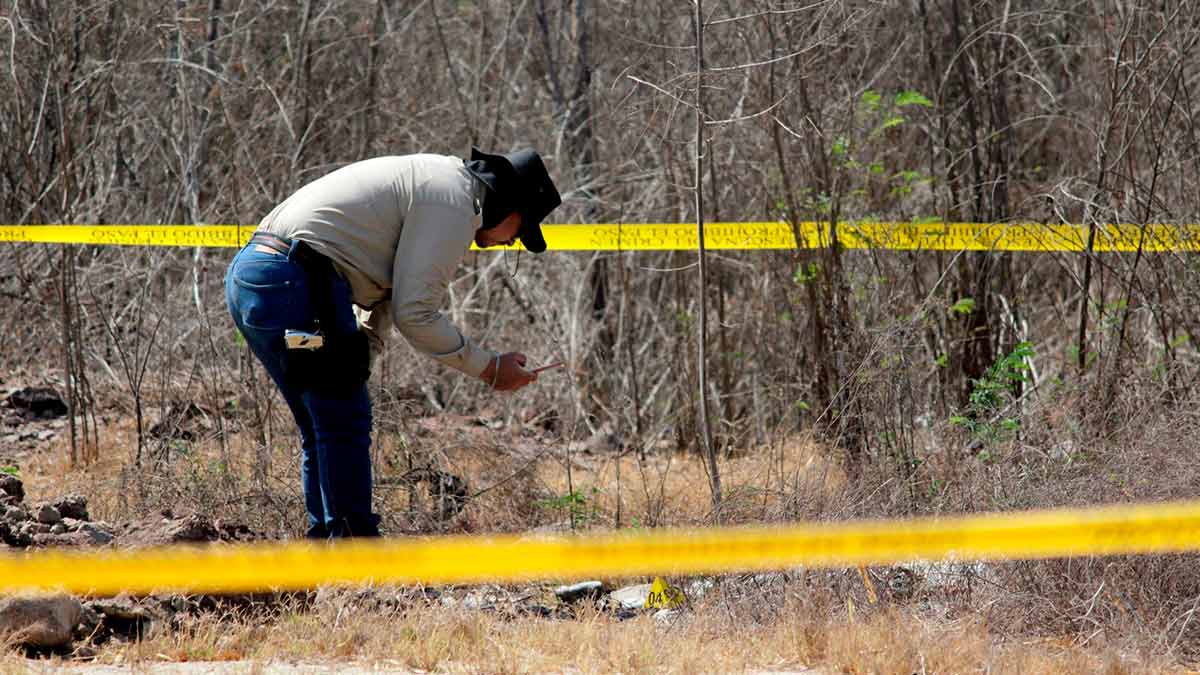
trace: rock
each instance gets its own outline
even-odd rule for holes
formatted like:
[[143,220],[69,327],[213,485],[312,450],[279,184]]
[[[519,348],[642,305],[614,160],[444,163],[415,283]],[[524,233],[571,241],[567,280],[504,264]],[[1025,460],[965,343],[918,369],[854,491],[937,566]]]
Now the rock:
[[918,582],[916,574],[911,570],[905,567],[896,567],[891,570],[887,577],[887,585],[888,591],[892,598],[898,601],[906,601],[911,599],[915,592]]
[[78,532],[67,532],[59,533],[49,532],[43,533],[34,531],[30,536],[30,546],[37,548],[76,548],[90,546],[90,540],[85,534]]
[[8,507],[4,515],[4,519],[12,523],[19,523],[29,519],[29,514],[21,508],[16,506]]
[[61,521],[51,526],[50,534],[58,535],[63,534],[67,532],[66,527]]
[[59,523],[62,518],[61,513],[52,505],[46,503],[34,508],[34,517],[37,522],[48,525],[53,525]]
[[199,515],[194,515],[177,518],[167,512],[162,519],[149,519],[127,524],[120,538],[123,543],[133,546],[158,546],[184,542],[196,542],[213,541],[219,538],[217,530],[209,520]]
[[22,532],[18,529],[14,530],[8,523],[0,522],[0,541],[12,547],[23,548],[30,546],[31,540],[28,534]]
[[80,619],[74,631],[74,636],[76,640],[87,641],[94,637],[100,627],[102,619],[101,615],[88,605],[82,605]]
[[130,597],[122,595],[111,598],[102,599],[91,601],[87,605],[90,609],[96,612],[106,619],[124,621],[139,621],[152,618],[147,608],[139,604]]
[[142,638],[148,635],[155,622],[162,618],[159,613],[133,600],[127,596],[116,597],[92,601],[85,605],[101,617],[100,628],[131,638]]
[[86,497],[76,494],[71,494],[61,499],[53,504],[63,518],[70,518],[83,521],[90,521],[88,510],[88,501]]
[[68,406],[53,388],[46,387],[29,387],[12,392],[6,400],[14,410],[25,413],[34,418],[47,419],[65,416],[68,411]]
[[80,525],[76,531],[86,536],[92,545],[104,545],[113,541],[115,534],[111,528],[105,523],[95,523],[87,522]]
[[70,595],[33,597],[9,597],[0,599],[0,633],[15,642],[34,647],[47,648],[58,648],[71,642],[74,630],[82,615],[82,607],[79,601]]
[[107,545],[115,539],[113,533],[92,523],[84,523],[79,529],[71,530],[62,527],[62,522],[50,528],[48,532],[30,532],[30,545],[43,548],[62,547],[97,547]]
[[116,532],[101,523],[94,523],[115,536],[123,546],[137,547],[160,546],[186,542],[245,541],[263,539],[262,535],[241,524],[223,522],[219,520],[211,520],[201,515],[176,516],[169,511],[164,511],[161,517],[144,519],[123,524]]
[[22,482],[15,476],[8,474],[0,473],[0,492],[11,497],[18,503],[23,502],[25,495]]
[[650,583],[646,583],[622,588],[612,592],[608,596],[609,600],[620,609],[633,610],[644,608],[652,586]]
[[30,536],[38,534],[45,534],[49,533],[51,526],[43,523],[39,523],[30,519],[21,524],[19,531],[23,534]]
[[569,603],[584,599],[597,599],[601,597],[605,591],[604,584],[600,581],[586,581],[575,584],[560,586],[553,591],[561,602]]

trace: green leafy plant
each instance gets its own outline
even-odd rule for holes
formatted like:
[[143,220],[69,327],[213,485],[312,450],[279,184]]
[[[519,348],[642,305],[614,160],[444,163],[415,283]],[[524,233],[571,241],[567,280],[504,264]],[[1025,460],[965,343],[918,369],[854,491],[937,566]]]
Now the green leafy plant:
[[[832,137],[828,146],[829,159],[834,167],[848,179],[841,184],[842,190],[837,201],[844,202],[870,199],[870,185],[884,183],[883,188],[893,197],[904,197],[912,193],[918,184],[930,182],[930,176],[908,167],[890,167],[877,155],[895,141],[888,133],[908,123],[910,111],[917,107],[932,108],[933,102],[918,91],[904,90],[889,96],[877,90],[869,89],[861,94],[852,106],[852,122],[846,130]],[[823,192],[819,194],[806,193],[801,201],[806,209],[821,215],[831,214],[835,201],[834,196]],[[804,280],[797,277],[798,284]]]
[[817,278],[819,266],[813,262],[798,264],[793,276],[793,281],[797,284],[804,284]]
[[965,297],[956,301],[948,310],[951,314],[960,315],[965,315],[969,314],[974,310],[975,302],[973,298]]
[[0,474],[5,474],[10,475],[14,477],[19,477],[19,471],[18,467],[14,466],[0,466]]
[[583,490],[572,490],[562,495],[537,501],[539,508],[566,513],[576,525],[587,524],[600,519],[595,499],[600,492],[598,488],[593,487]]
[[[951,416],[950,423],[967,429],[976,438],[989,441],[998,441],[1009,437],[1019,429],[1020,425],[1018,418],[1004,415],[1008,406],[1014,400],[1014,395],[1020,385],[1030,381],[1028,360],[1034,356],[1033,345],[1028,342],[1020,342],[1011,353],[1000,357],[981,378],[972,381],[972,388],[966,409],[961,415]],[[994,457],[991,452],[985,449],[980,453],[980,460],[989,461]]]

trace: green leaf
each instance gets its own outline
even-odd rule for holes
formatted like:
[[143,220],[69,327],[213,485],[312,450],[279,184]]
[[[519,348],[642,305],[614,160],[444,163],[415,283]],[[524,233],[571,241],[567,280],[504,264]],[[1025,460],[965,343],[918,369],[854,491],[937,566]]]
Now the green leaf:
[[949,308],[950,312],[964,315],[971,313],[974,309],[975,301],[971,298],[960,298],[954,305]]
[[897,94],[894,101],[895,107],[902,107],[910,105],[919,105],[925,107],[933,107],[933,103],[929,99],[919,92],[911,90],[906,90]]
[[832,153],[835,158],[842,158],[847,154],[850,142],[845,136],[839,136],[834,142],[832,148]]
[[906,122],[906,118],[896,115],[898,116],[893,116],[884,121],[882,125],[882,129],[886,130],[887,129],[899,126]]
[[862,95],[860,100],[868,110],[873,111],[879,108],[882,98],[881,94],[873,90],[866,90]]
[[4,466],[0,468],[0,474],[5,474],[10,475],[16,477],[19,475],[19,471],[18,467],[14,466]]
[[808,282],[817,278],[818,267],[816,263],[810,262],[805,266],[803,262],[798,265],[793,275],[793,281],[798,284],[803,284]]

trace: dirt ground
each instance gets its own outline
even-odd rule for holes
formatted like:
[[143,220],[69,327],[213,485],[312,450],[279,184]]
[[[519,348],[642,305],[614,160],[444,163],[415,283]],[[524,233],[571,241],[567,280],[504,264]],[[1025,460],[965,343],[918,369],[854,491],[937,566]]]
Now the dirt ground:
[[[760,672],[781,673],[1052,672],[1187,672],[1175,657],[1113,633],[1097,634],[1090,639],[1023,632],[1004,622],[1014,599],[991,587],[987,567],[916,564],[858,570],[785,570],[776,573],[668,580],[688,594],[688,604],[677,610],[630,609],[613,603],[608,593],[649,579],[603,579],[604,594],[577,601],[555,594],[556,583],[442,588],[329,588],[293,594],[79,598],[87,616],[68,644],[45,650],[11,643],[0,664],[2,672],[156,673],[241,672]],[[528,429],[501,430],[489,418],[421,417],[403,437],[381,438],[376,452],[380,501],[392,537],[408,532],[569,531],[704,523],[710,511],[702,466],[698,459],[661,452],[643,457],[622,449],[619,437],[608,432],[565,448]],[[300,516],[286,451],[265,461],[250,432],[242,429],[219,444],[201,420],[193,421],[193,441],[175,446],[178,458],[135,473],[129,467],[130,420],[114,416],[101,432],[114,445],[89,466],[69,466],[64,421],[53,413],[22,411],[10,404],[7,409],[6,475],[20,480],[23,499],[8,497],[6,541],[15,550],[55,547],[135,547],[185,542],[244,541],[293,537]],[[813,500],[835,501],[847,477],[819,446],[795,437],[765,451],[772,461],[751,456],[726,461],[727,515],[736,522],[769,519],[785,507],[791,491],[763,489],[786,479]],[[224,482],[222,489],[240,491],[241,499],[214,499],[223,461],[242,468],[267,462],[272,472],[255,479],[277,492],[256,495],[244,484]],[[438,468],[414,473],[403,459],[402,442],[440,449]],[[60,521],[38,522],[47,505],[55,507]],[[187,478],[193,490],[175,489]]]

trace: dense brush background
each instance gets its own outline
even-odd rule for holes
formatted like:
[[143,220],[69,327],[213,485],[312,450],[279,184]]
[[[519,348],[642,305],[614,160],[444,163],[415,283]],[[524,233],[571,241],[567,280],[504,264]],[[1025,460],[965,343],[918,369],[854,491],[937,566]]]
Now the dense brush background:
[[[492,503],[468,524],[391,516],[394,529],[525,528],[543,523],[550,503],[589,523],[618,526],[774,519],[876,517],[1180,498],[1196,495],[1198,274],[1192,253],[1032,253],[851,250],[709,252],[707,288],[699,287],[695,253],[470,253],[446,300],[452,319],[487,346],[569,364],[516,395],[501,397],[395,343],[373,378],[380,477],[431,467],[464,475]],[[382,154],[535,148],[542,152],[565,200],[553,223],[695,221],[696,31],[690,3],[559,0],[469,2],[370,0],[50,1],[0,3],[0,223],[255,223],[293,189],[350,161]],[[702,185],[706,221],[902,221],[1172,224],[1200,223],[1200,6],[1185,0],[800,2],[706,2]],[[55,447],[69,466],[119,463],[111,513],[186,503],[294,535],[300,519],[290,421],[226,314],[221,283],[232,250],[5,245],[0,250],[0,385],[52,384],[65,394],[77,413],[70,440]],[[989,577],[1010,630],[1144,636],[1156,651],[1190,654],[1200,649],[1200,577],[1194,556],[1000,564]],[[536,483],[531,464],[567,474],[573,452],[693,472],[699,510],[677,510],[648,494],[622,503],[620,486]],[[701,296],[708,302],[706,357],[713,440],[722,466],[756,464],[755,480],[727,481],[720,512],[705,507],[697,366]],[[525,430],[446,451],[446,435],[419,431],[414,421],[434,413],[455,424]],[[799,444],[826,462],[822,481],[788,467]],[[205,435],[166,433],[161,425],[187,418],[190,405],[209,420]],[[549,452],[520,451],[535,439]]]

